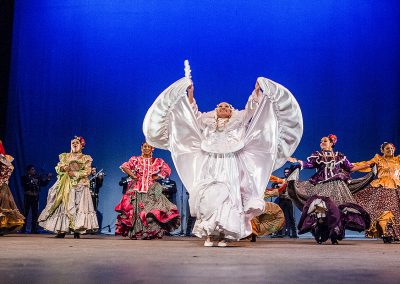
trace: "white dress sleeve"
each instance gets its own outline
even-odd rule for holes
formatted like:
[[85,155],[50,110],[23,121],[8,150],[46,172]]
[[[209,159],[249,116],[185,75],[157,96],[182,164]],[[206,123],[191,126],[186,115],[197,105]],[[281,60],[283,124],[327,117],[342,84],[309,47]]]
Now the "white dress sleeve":
[[257,208],[262,199],[265,187],[272,172],[282,166],[295,150],[299,143],[303,132],[303,122],[300,108],[294,96],[283,86],[266,78],[259,77],[257,80],[262,90],[262,95],[255,111],[247,128],[244,140],[244,148],[238,154],[241,171],[243,176],[241,179],[241,189],[246,212],[253,208]]
[[[151,145],[157,148],[169,150],[171,154],[177,172],[189,193],[194,186],[194,175],[198,170],[196,166],[204,157],[200,146],[203,137],[199,123],[199,119],[188,100],[186,92],[187,87],[192,83],[188,78],[182,78],[174,83],[161,93],[149,109],[145,117],[143,124],[143,131],[147,142]],[[204,115],[197,111],[197,115]]]
[[[258,104],[265,104],[262,109],[263,115],[258,111],[255,113],[248,131],[248,139],[251,134],[252,128],[257,128],[257,125],[261,123],[265,128],[273,130],[268,125],[275,124],[273,136],[275,141],[271,141],[271,143],[276,143],[275,148],[276,157],[273,170],[278,169],[286,163],[288,157],[290,157],[296,149],[300,142],[303,132],[303,122],[301,110],[299,105],[295,98],[287,88],[267,78],[259,77],[257,80],[262,90],[263,94],[262,102]],[[266,111],[266,106],[270,111]],[[272,135],[270,133],[266,135]],[[268,138],[264,136],[268,141]]]
[[147,112],[143,124],[143,131],[147,142],[154,147],[162,149],[169,150],[171,135],[175,135],[179,134],[179,130],[175,129],[171,129],[171,125],[177,125],[190,128],[193,132],[198,132],[196,118],[188,100],[186,93],[187,87],[191,84],[190,80],[184,77],[174,83],[162,92],[157,98]]

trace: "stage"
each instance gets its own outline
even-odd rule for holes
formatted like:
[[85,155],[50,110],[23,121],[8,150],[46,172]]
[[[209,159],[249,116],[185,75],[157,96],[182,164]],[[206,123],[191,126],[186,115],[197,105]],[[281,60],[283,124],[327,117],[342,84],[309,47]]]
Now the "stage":
[[90,235],[78,240],[69,235],[64,239],[55,239],[53,235],[43,234],[39,235],[15,234],[1,237],[0,269],[1,273],[1,283],[168,283],[365,283],[399,283],[400,275],[399,264],[400,244],[392,244],[386,245],[377,240],[346,240],[335,246],[329,244],[317,245],[313,239],[277,239],[263,238],[254,243],[242,241],[225,248],[214,247],[210,248],[202,247],[203,243],[199,238],[183,237],[166,237],[162,240],[142,241],[104,235]]

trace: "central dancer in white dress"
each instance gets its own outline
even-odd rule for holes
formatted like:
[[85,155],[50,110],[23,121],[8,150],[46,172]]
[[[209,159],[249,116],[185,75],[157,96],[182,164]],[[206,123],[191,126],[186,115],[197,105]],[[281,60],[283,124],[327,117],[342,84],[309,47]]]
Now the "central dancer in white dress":
[[196,236],[206,238],[204,246],[213,246],[212,237],[218,241],[218,246],[227,246],[226,240],[238,240],[252,234],[250,219],[263,213],[265,203],[263,199],[265,187],[272,172],[282,166],[298,146],[303,132],[303,122],[300,108],[296,100],[285,87],[266,78],[258,77],[255,89],[249,98],[244,110],[236,110],[228,103],[220,103],[215,110],[205,113],[199,112],[193,95],[194,89],[188,65],[186,61],[186,76],[168,87],[155,101],[148,111],[144,120],[143,129],[147,142],[152,146],[170,151],[177,171],[188,192],[191,215],[197,218],[193,231]]

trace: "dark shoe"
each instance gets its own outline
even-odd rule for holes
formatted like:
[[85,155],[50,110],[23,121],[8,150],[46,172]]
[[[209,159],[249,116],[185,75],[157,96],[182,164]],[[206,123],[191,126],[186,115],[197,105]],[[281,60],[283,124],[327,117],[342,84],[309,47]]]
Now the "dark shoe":
[[337,240],[331,240],[332,245],[338,245],[339,244]]
[[65,238],[65,235],[67,234],[63,233],[59,233],[54,237],[57,238]]
[[74,239],[80,239],[80,234],[78,233],[74,233]]
[[393,240],[392,237],[388,236],[383,236],[385,237],[382,237],[384,243],[388,243],[388,244],[392,243]]
[[300,238],[296,235],[292,235],[292,236],[289,237],[295,239],[296,239]]
[[252,233],[250,242],[256,242],[257,238],[257,237],[254,233],[253,235]]

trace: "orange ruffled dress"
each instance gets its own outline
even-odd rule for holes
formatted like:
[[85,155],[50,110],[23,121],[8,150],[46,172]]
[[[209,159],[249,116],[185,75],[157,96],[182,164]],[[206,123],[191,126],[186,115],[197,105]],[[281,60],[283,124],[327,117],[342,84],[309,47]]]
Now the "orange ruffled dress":
[[[377,154],[370,160],[353,164],[356,166],[360,165],[377,166],[377,178],[371,182],[369,186],[355,193],[354,197],[359,204],[367,210],[371,217],[372,225],[369,231],[366,232],[367,236],[374,237],[390,236],[398,239],[400,235],[400,156],[386,157]],[[366,173],[372,169],[368,168],[365,170],[359,170]],[[390,220],[386,218],[385,216],[390,216]]]

